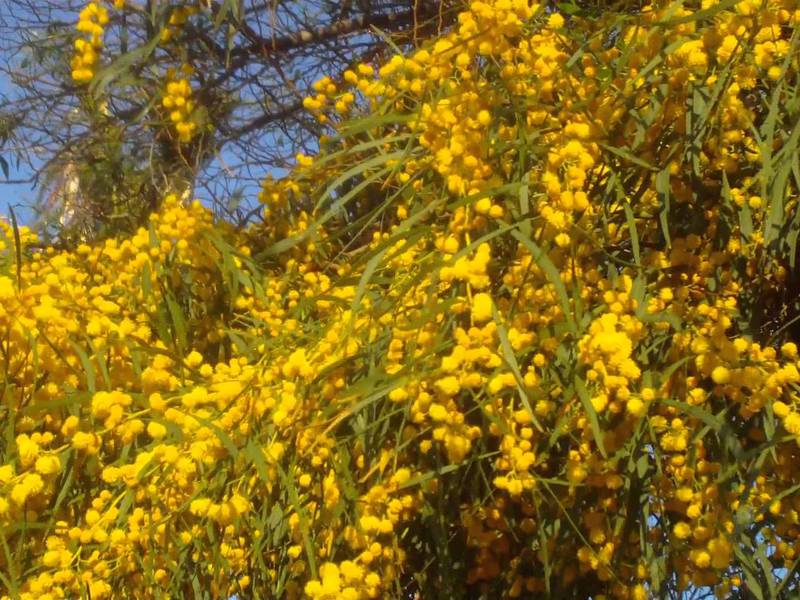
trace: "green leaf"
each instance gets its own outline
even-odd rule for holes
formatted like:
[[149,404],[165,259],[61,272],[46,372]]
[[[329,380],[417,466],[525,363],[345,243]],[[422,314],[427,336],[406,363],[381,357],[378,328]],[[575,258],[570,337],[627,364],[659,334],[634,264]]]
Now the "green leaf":
[[149,59],[161,42],[163,27],[155,32],[152,37],[145,45],[118,56],[108,65],[96,72],[94,77],[90,83],[89,90],[95,101],[99,101],[103,95],[107,87],[112,84],[115,80],[127,73],[136,63],[145,61]]
[[604,149],[633,164],[654,172],[659,171],[656,167],[633,154],[629,149],[625,148],[611,146],[607,144],[601,143],[599,145]]
[[588,392],[582,379],[576,374],[574,380],[575,389],[584,408],[587,418],[589,419],[594,439],[599,451],[604,458],[608,458],[604,445],[602,431],[600,427],[597,413],[592,403]]
[[73,350],[78,356],[83,368],[83,373],[86,377],[87,389],[92,393],[96,392],[95,372],[91,362],[86,352],[77,344],[71,340],[68,341]]
[[292,477],[289,477],[280,464],[277,464],[278,471],[280,476],[283,488],[287,490],[292,507],[299,518],[299,526],[307,561],[313,578],[317,578],[316,552],[311,537],[307,514],[301,503],[297,490]]
[[[344,195],[336,199],[331,205],[304,233],[278,241],[266,250],[264,254],[268,256],[279,254],[295,246],[309,237],[343,208],[349,202],[374,182],[382,180],[384,176],[393,171],[395,167],[384,167],[364,177],[363,181],[356,185]],[[326,189],[317,202],[317,206],[323,206],[326,201],[334,197],[335,192],[342,184],[356,176],[363,175],[371,169],[402,157],[403,152],[394,152],[389,154],[381,155],[365,161],[348,170],[333,181]]]
[[638,232],[633,212],[629,203],[623,200],[623,207],[625,212],[627,224],[631,239],[631,245],[635,263],[641,267],[640,250]]
[[721,0],[710,7],[692,12],[684,16],[663,20],[656,23],[657,26],[669,29],[677,25],[711,19],[718,14],[740,3],[742,0]]
[[12,226],[15,249],[15,256],[17,280],[18,290],[22,288],[21,270],[22,268],[21,240],[17,221],[15,213],[12,207],[9,206],[9,212]]
[[524,236],[521,231],[512,230],[511,235],[520,242],[528,249],[537,265],[543,270],[555,288],[557,294],[567,323],[570,331],[577,336],[578,330],[570,307],[569,298],[566,288],[558,270],[544,251],[532,240]]
[[668,248],[671,246],[671,240],[669,226],[670,198],[670,171],[666,168],[660,171],[656,177],[655,184],[656,191],[660,202],[659,219],[661,230]]
[[165,290],[164,297],[164,301],[168,309],[172,324],[172,331],[175,337],[173,341],[182,355],[187,349],[187,330],[186,321],[183,312],[169,290]]
[[496,306],[492,305],[493,317],[496,324],[502,350],[502,358],[513,374],[520,399],[536,428],[541,432],[545,431],[537,419],[530,403],[523,379],[513,349],[510,344],[506,328],[499,316]]
[[722,417],[726,411],[724,411],[719,415],[714,415],[703,409],[697,406],[690,405],[681,401],[670,399],[665,399],[660,402],[666,405],[678,408],[684,413],[698,419],[707,425],[716,432],[720,432],[725,423]]

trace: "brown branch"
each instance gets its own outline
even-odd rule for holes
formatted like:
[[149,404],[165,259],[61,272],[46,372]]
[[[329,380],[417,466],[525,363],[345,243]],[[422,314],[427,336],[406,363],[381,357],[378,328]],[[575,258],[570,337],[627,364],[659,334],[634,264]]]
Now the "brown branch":
[[228,136],[234,139],[238,138],[273,122],[285,119],[295,113],[303,109],[302,103],[298,102],[283,109],[277,112],[266,113],[257,117],[245,125],[235,129],[224,131]]
[[304,46],[315,44],[375,28],[390,31],[398,31],[415,25],[420,20],[438,15],[437,9],[426,3],[421,9],[412,9],[401,12],[365,15],[318,27],[311,30],[303,30],[283,36],[266,39],[260,36],[250,28],[246,26],[242,27],[242,32],[251,42],[250,46],[235,49],[230,53],[235,56],[242,54],[248,55],[258,51],[263,55],[281,53],[300,48]]
[[[356,33],[376,29],[397,32],[410,27],[425,27],[424,22],[436,18],[438,22],[437,30],[443,26],[443,11],[446,1],[423,2],[421,7],[416,4],[412,9],[400,12],[365,15],[308,30],[303,30],[279,37],[264,38],[244,22],[239,22],[235,24],[240,31],[251,43],[247,46],[241,46],[231,50],[229,56],[233,59],[226,70],[221,74],[205,83],[202,88],[213,88],[221,85],[252,60],[254,55],[273,56]],[[211,51],[221,59],[225,59],[226,51],[218,46],[203,32],[196,31],[194,34],[201,37]],[[214,8],[219,9],[218,3],[214,3]]]

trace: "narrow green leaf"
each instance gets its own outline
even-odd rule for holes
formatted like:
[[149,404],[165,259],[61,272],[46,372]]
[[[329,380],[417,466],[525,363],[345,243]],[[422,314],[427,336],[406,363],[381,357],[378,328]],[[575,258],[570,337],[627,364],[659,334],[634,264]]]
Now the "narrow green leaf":
[[22,262],[22,254],[20,233],[15,213],[12,207],[9,206],[9,212],[12,226],[15,249],[15,257],[17,280],[18,289],[21,290],[22,284],[21,276]]
[[88,392],[95,393],[96,389],[95,372],[94,368],[86,352],[77,344],[73,341],[69,339],[69,343],[73,350],[78,356],[82,366],[86,379]]
[[638,232],[633,213],[630,205],[627,201],[623,201],[623,207],[625,212],[627,224],[631,239],[631,244],[635,262],[637,266],[641,266],[640,249]]
[[654,172],[659,171],[656,167],[633,154],[629,149],[611,146],[600,142],[600,146],[604,149],[633,164]]
[[655,184],[657,194],[660,202],[659,219],[662,233],[668,248],[671,246],[671,238],[669,228],[670,196],[670,175],[668,169],[666,168],[660,171],[656,177]]
[[172,328],[175,338],[173,340],[180,352],[184,353],[187,348],[187,330],[186,321],[183,312],[169,290],[164,295],[164,299],[171,318]]
[[497,307],[493,305],[493,314],[501,344],[503,353],[502,358],[513,374],[520,399],[536,428],[541,432],[545,431],[532,409],[518,363],[508,338],[508,333],[497,311]]
[[592,403],[588,392],[582,379],[576,374],[574,380],[575,389],[583,406],[591,426],[593,435],[599,451],[604,458],[609,458],[604,447],[602,429],[600,428],[598,416]]
[[569,299],[566,288],[558,270],[544,251],[532,240],[524,236],[521,231],[512,230],[511,235],[523,244],[528,249],[537,265],[543,270],[548,277],[555,288],[557,294],[567,323],[570,331],[576,336],[578,332],[577,327],[570,308]]
[[670,399],[665,399],[660,402],[666,405],[678,408],[687,415],[697,418],[717,432],[721,431],[724,424],[723,418],[719,415],[714,415],[703,409],[697,406],[690,405],[681,401]]

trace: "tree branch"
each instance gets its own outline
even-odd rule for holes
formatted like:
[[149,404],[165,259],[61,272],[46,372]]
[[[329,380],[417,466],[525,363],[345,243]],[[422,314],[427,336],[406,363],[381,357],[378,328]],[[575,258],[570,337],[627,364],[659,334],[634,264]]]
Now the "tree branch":
[[425,19],[438,15],[438,10],[432,5],[424,2],[422,7],[418,9],[411,9],[401,12],[377,14],[373,15],[367,14],[311,29],[294,32],[284,36],[265,39],[244,24],[240,24],[242,33],[251,41],[251,45],[235,49],[230,53],[234,56],[247,55],[257,52],[263,55],[281,53],[309,45],[316,44],[374,28],[391,31],[398,31],[414,25],[421,19]]

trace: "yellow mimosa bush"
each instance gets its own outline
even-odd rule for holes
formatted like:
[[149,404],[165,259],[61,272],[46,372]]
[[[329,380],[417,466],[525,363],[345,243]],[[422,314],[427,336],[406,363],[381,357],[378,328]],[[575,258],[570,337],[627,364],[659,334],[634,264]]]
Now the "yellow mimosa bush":
[[190,82],[186,77],[191,76],[191,69],[184,65],[178,74],[172,68],[167,74],[166,90],[161,104],[169,113],[169,119],[178,135],[179,141],[185,143],[190,141],[198,124],[191,118],[194,107],[194,102],[191,97],[192,93]]
[[171,196],[135,234],[64,250],[38,246],[31,232],[3,224],[0,239],[0,403],[4,412],[0,440],[0,585],[8,598],[301,598],[322,599],[404,598],[419,588],[422,598],[665,598],[689,588],[706,588],[721,597],[794,597],[800,535],[800,365],[793,321],[798,311],[797,284],[800,5],[794,0],[662,3],[596,13],[571,4],[557,11],[523,0],[466,2],[454,28],[430,43],[378,65],[356,64],[340,81],[324,78],[303,104],[331,129],[317,156],[299,155],[293,174],[263,184],[264,223],[242,231],[215,220],[205,207]]
[[76,28],[84,36],[75,38],[74,47],[75,52],[71,61],[72,78],[76,84],[83,84],[88,82],[93,78],[99,57],[99,53],[102,49],[104,28],[109,23],[109,14],[105,6],[93,1],[88,3],[80,13]]

